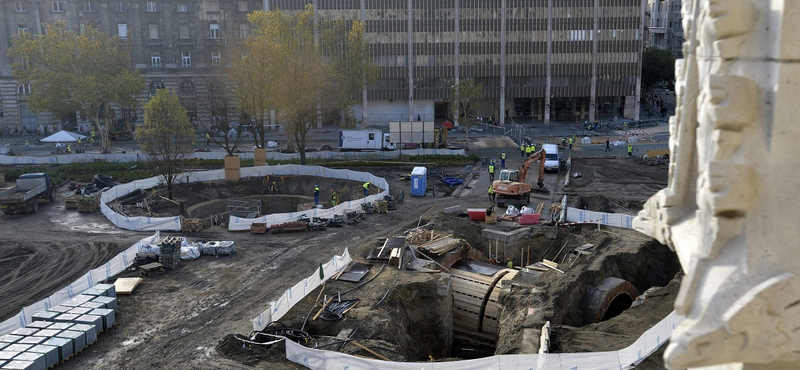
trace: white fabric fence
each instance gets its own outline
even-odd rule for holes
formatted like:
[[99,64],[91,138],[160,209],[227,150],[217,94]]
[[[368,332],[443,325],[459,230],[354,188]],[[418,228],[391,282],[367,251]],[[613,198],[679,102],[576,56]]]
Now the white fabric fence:
[[313,273],[285,291],[279,299],[270,303],[270,307],[255,318],[251,320],[254,331],[263,330],[270,323],[278,320],[284,316],[294,305],[302,300],[315,289],[345,268],[352,260],[347,248],[341,256],[333,256],[330,261],[322,265],[323,274],[323,278],[320,278],[319,268],[315,268]]
[[478,359],[448,362],[427,362],[409,363],[391,362],[362,358],[334,351],[319,350],[305,347],[290,340],[285,340],[286,348],[286,359],[309,368],[319,370],[465,370],[591,370],[632,369],[644,359],[653,353],[668,340],[673,330],[684,319],[673,312],[640,336],[637,341],[622,350],[605,352],[515,355],[499,355]]
[[564,222],[573,223],[589,223],[598,224],[631,229],[633,228],[632,222],[635,216],[622,214],[599,212],[584,210],[570,207],[567,208],[566,221]]
[[[51,164],[85,163],[100,160],[108,162],[133,162],[146,160],[146,156],[140,153],[116,153],[110,154],[80,153],[78,154],[69,154],[42,156],[0,156],[0,165]],[[312,159],[396,159],[403,155],[415,156],[426,155],[447,155],[462,156],[466,154],[464,149],[455,150],[443,149],[403,149],[405,150],[365,152],[333,152],[329,151],[307,152],[305,157]],[[266,152],[267,161],[281,161],[300,160],[300,153],[292,153]],[[223,159],[227,153],[223,151],[193,153],[189,158],[208,159]],[[243,159],[253,159],[253,152],[236,153]]]
[[[350,210],[360,209],[360,204],[365,201],[371,202],[388,194],[388,182],[384,179],[368,173],[345,170],[331,169],[319,166],[285,165],[271,166],[247,167],[240,169],[241,177],[263,177],[269,175],[293,175],[314,176],[343,179],[362,182],[369,181],[384,190],[379,194],[369,196],[360,200],[345,202],[332,209],[317,209],[301,212],[268,215],[253,219],[239,218],[231,215],[228,229],[234,231],[249,230],[252,222],[266,222],[271,225],[297,219],[302,213],[312,217],[331,217],[335,214]],[[167,217],[128,217],[117,213],[106,204],[139,189],[145,190],[161,185],[161,179],[158,176],[118,185],[108,190],[101,195],[101,212],[116,226],[125,229],[139,231],[177,231],[181,230],[181,220],[179,216]],[[184,174],[178,178],[177,182],[188,183],[199,182],[224,179],[224,170],[211,170]]]
[[102,281],[118,274],[128,268],[134,263],[136,254],[142,247],[155,243],[159,240],[159,233],[157,232],[152,236],[142,239],[114,257],[101,266],[87,272],[86,274],[75,281],[46,298],[24,308],[15,316],[1,323],[0,324],[0,335],[6,334],[23,327],[32,321],[31,316],[36,313],[58,305],[71,299]]
[[254,167],[242,168],[241,176],[293,175],[314,176],[349,180],[363,183],[369,181],[374,185],[381,188],[382,192],[359,199],[342,203],[333,208],[323,209],[312,209],[306,211],[267,215],[257,218],[241,218],[231,215],[228,227],[229,231],[236,231],[249,230],[252,222],[267,223],[268,227],[289,221],[295,220],[302,215],[310,217],[324,217],[329,218],[337,214],[343,214],[347,211],[361,210],[361,203],[383,199],[384,196],[389,194],[388,182],[384,179],[368,173],[341,169],[333,169],[317,166],[283,165],[277,166]]

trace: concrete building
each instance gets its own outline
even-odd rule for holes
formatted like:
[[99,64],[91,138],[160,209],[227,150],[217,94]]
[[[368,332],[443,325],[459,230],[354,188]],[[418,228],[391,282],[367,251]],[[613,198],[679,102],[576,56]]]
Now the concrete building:
[[88,23],[110,35],[119,36],[122,42],[132,47],[135,66],[146,78],[148,90],[139,95],[137,107],[113,107],[118,117],[128,122],[141,123],[143,119],[142,105],[159,88],[169,88],[179,92],[191,116],[196,108],[192,106],[192,97],[198,93],[195,89],[197,74],[224,62],[226,48],[238,39],[249,36],[250,25],[246,14],[262,8],[262,0],[220,1],[216,0],[138,1],[70,0],[62,1],[18,0],[14,1],[2,0],[0,7],[0,105],[0,124],[4,127],[22,126],[29,130],[35,130],[37,125],[66,124],[66,128],[87,130],[88,122],[86,115],[79,112],[58,117],[46,113],[37,115],[26,108],[26,86],[21,86],[10,75],[11,61],[7,53],[13,38],[20,32],[42,33],[44,23],[64,20],[71,29],[79,30]]
[[648,0],[646,16],[647,26],[647,46],[653,46],[671,52],[675,58],[683,58],[683,49],[684,35],[682,23],[681,6],[681,0]]
[[[42,24],[62,19],[76,30],[87,22],[112,35],[117,35],[134,48],[135,67],[145,75],[150,91],[163,87],[177,89],[184,97],[194,95],[194,81],[203,68],[224,62],[226,46],[250,34],[246,14],[257,9],[297,10],[312,2],[319,18],[363,20],[373,60],[380,68],[380,80],[368,92],[369,123],[384,123],[395,120],[442,120],[449,117],[447,100],[450,88],[466,77],[484,85],[485,97],[476,113],[480,116],[494,115],[503,123],[506,115],[548,123],[552,121],[588,121],[615,117],[639,119],[640,76],[646,2],[642,0],[267,0],[86,1],[3,0],[0,10],[0,107],[0,124],[32,127],[38,124],[86,122],[79,112],[63,117],[31,114],[25,106],[25,88],[10,78],[10,61],[7,54],[12,38],[21,31],[41,32]],[[132,122],[142,121],[140,105],[136,107],[118,107],[121,117]],[[140,104],[148,99],[148,92],[142,92]],[[356,110],[356,117],[363,117],[360,105]]]

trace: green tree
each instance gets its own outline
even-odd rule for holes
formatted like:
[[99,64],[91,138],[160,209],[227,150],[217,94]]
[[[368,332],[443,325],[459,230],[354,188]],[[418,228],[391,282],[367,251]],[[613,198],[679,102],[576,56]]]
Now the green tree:
[[460,84],[451,86],[448,102],[449,101],[452,115],[460,124],[465,126],[468,140],[469,126],[469,117],[473,116],[478,101],[484,97],[484,89],[483,84],[476,84],[473,79],[460,80]]
[[364,24],[359,21],[354,21],[350,27],[343,21],[329,22],[323,32],[323,51],[326,57],[331,61],[332,75],[337,91],[336,97],[340,106],[340,124],[344,127],[353,127],[355,119],[351,108],[360,101],[364,100],[364,115],[368,115],[366,102],[362,97],[362,93],[376,82],[379,76],[379,70],[369,55],[369,49],[364,40]]
[[13,40],[9,55],[15,60],[12,64],[12,76],[23,84],[31,83],[31,92],[28,98],[28,106],[35,112],[47,111],[57,114],[69,113],[81,110],[85,112],[99,133],[102,140],[102,153],[108,153],[110,148],[109,131],[114,118],[109,106],[112,102],[122,106],[135,104],[135,95],[142,92],[146,87],[143,77],[133,67],[129,49],[121,45],[119,38],[108,36],[88,24],[82,34],[67,28],[66,21],[58,21],[53,24],[45,24],[45,33],[37,35],[23,33]]
[[674,80],[674,72],[675,58],[670,52],[654,47],[648,47],[643,51],[642,64],[642,86],[645,91],[650,91],[659,84],[666,83],[671,86]]
[[146,154],[153,165],[157,167],[161,177],[168,190],[168,197],[172,199],[172,188],[182,170],[180,164],[192,154],[195,137],[195,131],[177,94],[170,92],[166,89],[158,89],[156,94],[145,106],[145,125],[136,130],[136,138],[142,151]]
[[304,10],[295,12],[290,16],[280,11],[263,12],[257,11],[248,19],[255,24],[255,37],[262,38],[274,53],[270,56],[273,84],[277,87],[269,99],[278,111],[280,120],[285,123],[288,136],[299,151],[302,164],[306,164],[305,148],[307,135],[317,117],[319,112],[323,112],[337,107],[331,69],[319,51],[314,37],[314,25],[313,8],[309,3]]

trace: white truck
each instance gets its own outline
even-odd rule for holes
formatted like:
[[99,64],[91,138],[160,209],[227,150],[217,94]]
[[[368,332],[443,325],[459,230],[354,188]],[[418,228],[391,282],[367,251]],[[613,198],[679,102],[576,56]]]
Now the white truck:
[[56,190],[47,173],[30,173],[21,175],[17,180],[15,186],[0,192],[0,209],[4,214],[9,215],[15,214],[19,212],[29,212],[34,213],[38,211],[38,198],[48,199],[54,203],[56,196]]
[[396,150],[396,143],[390,141],[390,134],[384,133],[379,129],[368,129],[364,130],[339,130],[339,151],[381,150]]

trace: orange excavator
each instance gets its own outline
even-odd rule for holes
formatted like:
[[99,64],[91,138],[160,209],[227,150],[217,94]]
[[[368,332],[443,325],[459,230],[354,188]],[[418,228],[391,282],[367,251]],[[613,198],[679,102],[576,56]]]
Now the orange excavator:
[[[499,175],[499,179],[493,182],[492,186],[495,194],[498,206],[503,206],[507,203],[514,204],[518,204],[520,207],[529,203],[530,199],[530,193],[535,192],[549,195],[549,190],[544,187],[544,168],[546,152],[542,149],[532,154],[521,166],[519,170],[502,170]],[[538,179],[537,183],[538,189],[533,187],[525,182],[529,167],[537,160],[539,164]]]

